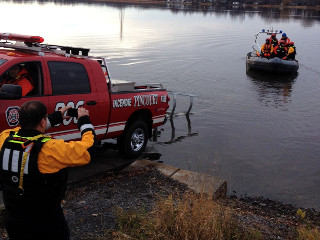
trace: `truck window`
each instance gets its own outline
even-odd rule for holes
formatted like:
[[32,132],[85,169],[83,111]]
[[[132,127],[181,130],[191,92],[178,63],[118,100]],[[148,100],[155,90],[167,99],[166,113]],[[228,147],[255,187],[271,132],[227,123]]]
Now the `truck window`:
[[56,95],[84,94],[92,92],[91,91],[89,80],[85,67],[82,64],[70,62],[66,62],[50,61],[48,63],[50,74],[52,86],[52,95]]
[[2,59],[0,59],[0,66],[5,62],[8,60]]
[[4,84],[12,84],[21,85],[22,89],[22,96],[33,96],[37,95],[38,96],[43,94],[42,79],[42,73],[41,62],[22,62],[18,64],[11,66],[0,78],[0,88]]

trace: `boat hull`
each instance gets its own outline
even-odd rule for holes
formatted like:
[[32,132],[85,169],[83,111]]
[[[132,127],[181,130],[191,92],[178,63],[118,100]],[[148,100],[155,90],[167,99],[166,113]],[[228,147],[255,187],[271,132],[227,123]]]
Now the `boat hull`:
[[258,57],[257,55],[250,52],[247,55],[246,63],[247,69],[253,69],[272,72],[286,73],[295,72],[299,69],[299,64],[297,60],[284,60],[276,57],[274,58],[270,58],[270,59]]

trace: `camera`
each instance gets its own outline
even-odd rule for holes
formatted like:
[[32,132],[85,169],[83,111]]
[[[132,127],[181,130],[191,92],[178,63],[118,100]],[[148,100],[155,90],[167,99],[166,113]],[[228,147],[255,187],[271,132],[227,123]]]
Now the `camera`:
[[68,116],[78,118],[78,110],[74,108],[70,108],[69,110],[68,108],[67,115]]

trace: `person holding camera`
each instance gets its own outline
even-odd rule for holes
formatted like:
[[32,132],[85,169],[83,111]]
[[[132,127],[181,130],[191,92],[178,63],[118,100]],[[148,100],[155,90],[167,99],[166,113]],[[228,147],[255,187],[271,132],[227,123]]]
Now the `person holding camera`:
[[46,106],[41,101],[30,101],[23,104],[19,111],[19,119],[20,127],[13,129],[7,129],[0,134],[0,182],[5,208],[4,224],[10,240],[38,240],[64,240],[70,238],[70,232],[61,206],[61,202],[65,195],[67,187],[67,168],[72,167],[85,165],[89,163],[91,158],[88,150],[94,143],[95,132],[89,118],[89,113],[87,109],[83,108],[78,108],[78,127],[81,132],[81,140],[66,142],[60,139],[53,139],[49,136],[44,134],[48,127],[62,122],[64,118],[70,118],[64,114],[70,107],[65,107],[53,113],[48,115]]

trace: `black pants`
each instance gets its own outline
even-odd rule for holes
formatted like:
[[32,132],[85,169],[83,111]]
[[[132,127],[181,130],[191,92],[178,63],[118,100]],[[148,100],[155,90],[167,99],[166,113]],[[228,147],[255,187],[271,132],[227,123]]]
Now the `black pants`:
[[59,203],[51,206],[43,207],[40,209],[34,207],[34,209],[11,209],[12,207],[5,209],[5,216],[4,221],[7,232],[10,240],[69,240],[70,234],[68,225],[64,216],[63,211]]

